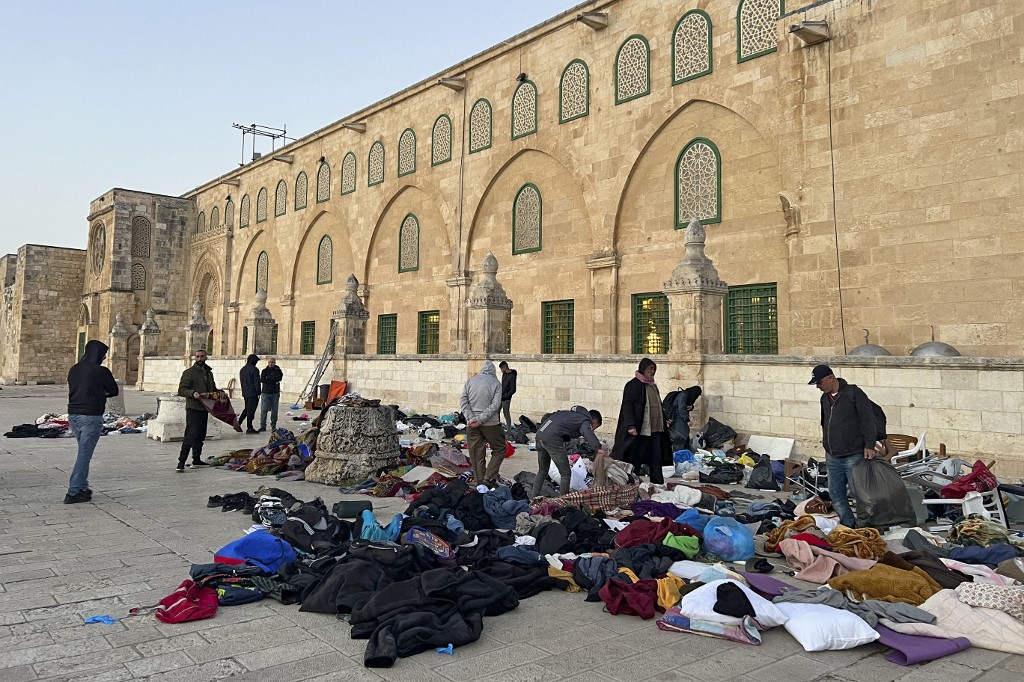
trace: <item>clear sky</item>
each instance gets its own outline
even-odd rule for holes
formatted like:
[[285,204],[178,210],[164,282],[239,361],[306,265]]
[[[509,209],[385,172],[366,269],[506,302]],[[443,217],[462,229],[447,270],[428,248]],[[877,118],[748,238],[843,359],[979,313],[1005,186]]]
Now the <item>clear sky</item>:
[[384,0],[366,2],[307,0],[272,2],[261,0],[0,0],[0,195],[5,209],[0,214],[0,253],[11,253],[26,242],[85,248],[89,202],[113,186],[178,195],[235,167],[241,159],[241,133],[231,127],[232,122],[287,127],[290,137],[301,137],[444,69],[578,4],[581,0],[443,0],[439,2]]

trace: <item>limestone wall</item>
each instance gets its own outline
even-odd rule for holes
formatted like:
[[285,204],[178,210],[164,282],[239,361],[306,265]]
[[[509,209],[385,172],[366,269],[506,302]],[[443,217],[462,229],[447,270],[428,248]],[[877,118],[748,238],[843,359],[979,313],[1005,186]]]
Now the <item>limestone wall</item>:
[[[291,405],[297,399],[313,373],[320,358],[308,357],[278,357],[278,365],[283,370],[281,409]],[[182,358],[155,357],[145,359],[143,390],[176,393],[181,374],[187,365]],[[208,361],[219,387],[226,388],[230,379],[235,378],[235,389],[233,393],[237,409],[241,396],[238,379],[238,373],[245,363],[245,357],[240,356],[213,357]],[[330,383],[333,375],[329,366],[322,383]],[[267,365],[261,361],[258,366],[261,370]]]

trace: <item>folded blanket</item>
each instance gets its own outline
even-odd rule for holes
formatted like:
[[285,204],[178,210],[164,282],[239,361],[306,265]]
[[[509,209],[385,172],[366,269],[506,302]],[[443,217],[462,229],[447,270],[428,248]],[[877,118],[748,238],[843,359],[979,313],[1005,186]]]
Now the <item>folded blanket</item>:
[[923,571],[915,566],[911,572],[883,564],[878,564],[871,568],[863,571],[857,571],[830,579],[827,584],[834,589],[842,591],[851,599],[859,601],[874,599],[890,602],[903,602],[918,606],[941,590],[940,586]]
[[1024,654],[1024,623],[1001,611],[968,605],[961,602],[954,590],[942,590],[920,605],[921,609],[936,615],[936,624],[912,623],[895,623],[882,619],[881,624],[899,633],[945,638],[949,639],[963,637],[969,640],[972,646],[1015,654]]

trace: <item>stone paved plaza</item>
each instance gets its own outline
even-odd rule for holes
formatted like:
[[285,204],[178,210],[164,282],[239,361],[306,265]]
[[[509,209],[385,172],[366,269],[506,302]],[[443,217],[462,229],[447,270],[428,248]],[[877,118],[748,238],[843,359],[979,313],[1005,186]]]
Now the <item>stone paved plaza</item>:
[[[486,620],[481,639],[447,657],[430,652],[399,660],[393,669],[369,670],[361,666],[365,641],[349,639],[349,626],[327,615],[303,613],[273,601],[221,609],[214,619],[176,625],[162,625],[151,616],[125,617],[130,607],[153,605],[187,577],[189,563],[212,561],[212,552],[239,535],[250,524],[243,515],[205,508],[209,495],[249,490],[272,481],[221,470],[173,471],[178,444],[158,444],[138,434],[102,437],[92,469],[93,504],[62,505],[76,444],[71,439],[3,439],[0,454],[0,680],[178,680],[194,682],[227,678],[251,680],[383,680],[420,682],[478,680],[538,681],[575,680],[640,680],[806,682],[810,680],[1008,682],[1024,677],[1024,658],[975,648],[919,668],[901,668],[882,659],[884,648],[872,645],[845,652],[806,654],[782,628],[767,632],[760,647],[659,631],[653,621],[607,614],[578,594],[548,592],[524,601],[515,612]],[[4,387],[0,395],[3,428],[66,409],[66,388],[50,386]],[[301,499],[322,496],[329,506],[342,497],[335,489],[304,482],[279,484]],[[155,393],[128,392],[125,400],[130,414],[156,410]],[[536,466],[533,454],[521,448],[504,473]],[[373,500],[383,519],[406,506],[401,500]],[[83,625],[83,618],[101,613],[123,618],[115,625]],[[207,453],[235,447],[242,437],[207,442]]]

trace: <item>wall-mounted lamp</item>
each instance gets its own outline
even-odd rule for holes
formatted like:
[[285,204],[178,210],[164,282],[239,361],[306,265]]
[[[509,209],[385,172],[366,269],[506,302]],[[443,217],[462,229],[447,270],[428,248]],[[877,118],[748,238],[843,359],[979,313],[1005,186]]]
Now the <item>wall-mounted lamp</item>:
[[325,163],[326,161],[326,160],[325,156],[321,156],[319,159],[319,163]]
[[788,31],[797,37],[807,46],[818,44],[829,40],[831,36],[829,26],[827,20],[807,20],[789,26]]
[[351,130],[361,134],[366,132],[367,127],[365,122],[355,122],[353,123],[343,123],[342,126],[343,128]]
[[232,198],[230,194],[226,196],[225,201],[227,202],[231,202],[232,200]]
[[517,81],[521,83],[525,82],[528,78],[526,73],[524,72],[520,73],[516,78],[516,82]]
[[221,179],[220,184],[238,187],[240,186],[240,180],[237,178],[228,179],[222,180]]
[[284,154],[282,155],[276,155],[272,157],[273,160],[283,162],[289,164],[293,163],[294,159],[294,154]]
[[584,12],[577,15],[576,20],[595,30],[599,31],[608,27],[609,23],[609,15],[605,12]]
[[466,86],[466,76],[459,76],[457,77],[441,78],[436,82],[440,85],[458,92],[464,90]]

